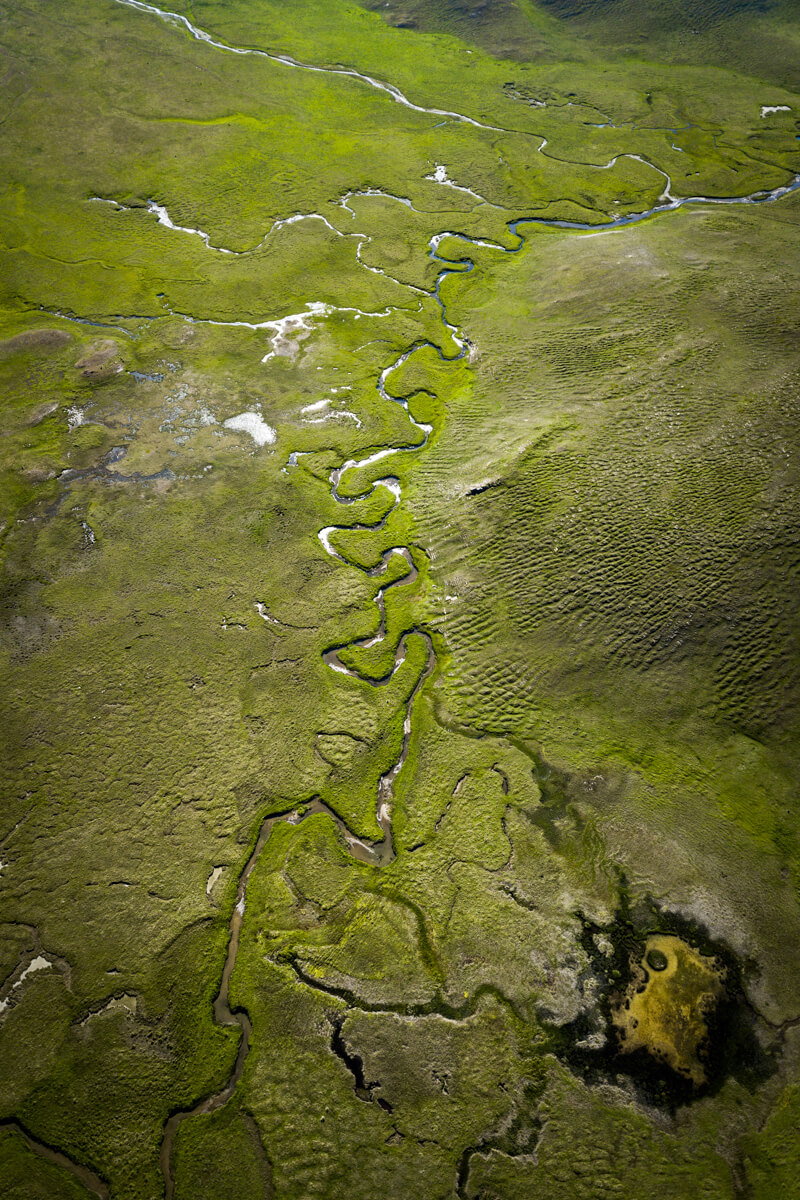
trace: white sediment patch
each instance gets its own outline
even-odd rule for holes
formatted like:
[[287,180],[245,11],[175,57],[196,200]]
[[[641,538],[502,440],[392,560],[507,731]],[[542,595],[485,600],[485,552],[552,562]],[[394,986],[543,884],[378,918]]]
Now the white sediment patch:
[[37,956],[31,962],[23,971],[10,990],[7,997],[0,1002],[0,1016],[7,1010],[10,1004],[10,998],[13,992],[17,990],[30,975],[54,966],[50,960],[43,956]]
[[26,969],[22,973],[15,986],[19,986],[28,976],[34,973],[48,968],[53,966],[52,962],[44,956],[36,956]]
[[294,358],[299,350],[300,343],[312,332],[314,319],[328,316],[333,310],[332,306],[319,302],[307,302],[306,306],[307,312],[292,314],[278,320],[265,322],[258,327],[275,331],[271,339],[272,349],[262,359],[262,363],[266,363],[276,356]]
[[260,446],[274,443],[276,439],[276,430],[265,422],[259,412],[247,411],[227,419],[223,423],[224,427],[233,431],[246,433]]
[[215,866],[208,877],[206,885],[206,893],[208,897],[210,897],[215,885],[222,875],[224,868],[223,866]]
[[85,423],[85,411],[76,406],[71,406],[67,411],[67,419],[69,429],[74,429]]
[[449,179],[447,169],[443,164],[436,164],[434,172],[426,176],[425,179],[450,188],[466,194],[484,203],[488,203],[483,197],[470,188],[460,185]]
[[281,624],[280,622],[269,614],[265,604],[262,602],[255,602],[254,606],[258,614],[266,623],[277,626]]
[[771,106],[767,105],[761,107],[761,117],[763,118],[769,114],[783,112],[790,112],[792,108],[788,105],[777,105]]

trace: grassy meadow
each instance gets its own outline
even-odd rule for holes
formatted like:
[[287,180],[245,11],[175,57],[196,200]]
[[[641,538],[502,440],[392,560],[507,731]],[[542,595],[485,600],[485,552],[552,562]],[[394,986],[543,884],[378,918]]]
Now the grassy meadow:
[[[0,845],[0,1191],[11,1200],[518,1199],[770,1200],[797,1190],[800,815],[797,804],[800,191],[763,203],[713,204],[788,186],[800,170],[796,4],[615,4],[335,0],[175,0],[166,17],[125,0],[12,0],[0,13],[4,82],[0,136],[0,487],[2,786]],[[227,1018],[217,1004],[239,881],[253,852]],[[619,228],[608,222],[668,205],[672,197],[708,198]],[[390,824],[390,854],[369,857]],[[166,1123],[187,1114],[165,1151]]]

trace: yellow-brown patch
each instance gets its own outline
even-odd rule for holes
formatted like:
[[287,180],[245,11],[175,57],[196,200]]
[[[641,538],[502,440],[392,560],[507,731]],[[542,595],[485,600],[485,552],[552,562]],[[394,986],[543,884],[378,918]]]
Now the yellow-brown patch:
[[708,1036],[707,1020],[723,993],[725,969],[717,959],[704,955],[676,936],[659,934],[648,937],[641,960],[632,961],[632,980],[626,992],[612,1008],[612,1020],[619,1033],[621,1051],[627,1053],[642,1048],[699,1087],[707,1080],[703,1054]]

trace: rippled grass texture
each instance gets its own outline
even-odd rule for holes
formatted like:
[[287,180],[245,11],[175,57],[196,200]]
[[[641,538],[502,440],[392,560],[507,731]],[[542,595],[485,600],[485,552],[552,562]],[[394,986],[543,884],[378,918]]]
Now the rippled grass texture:
[[[770,1199],[795,1178],[797,898],[796,728],[797,294],[800,202],[685,209],[607,234],[528,228],[520,254],[444,239],[438,253],[454,265],[439,294],[473,351],[459,360],[434,296],[430,237],[448,230],[516,247],[506,222],[529,215],[597,222],[656,205],[670,175],[674,194],[738,195],[787,183],[798,166],[795,96],[721,54],[713,66],[628,56],[534,6],[500,8],[485,37],[466,37],[462,17],[407,26],[350,3],[174,5],[220,40],[358,70],[399,86],[416,105],[452,109],[500,130],[411,111],[361,82],[225,53],[122,3],[33,1],[0,14],[5,70],[0,265],[3,808],[0,829],[0,1023],[0,1186],[13,1200],[90,1195],[73,1175],[31,1147],[53,1147],[96,1174],[117,1200],[151,1200],[164,1192],[159,1152],[165,1118],[222,1088],[235,1063],[238,1032],[212,1020],[238,878],[265,818],[321,797],[360,840],[377,840],[376,787],[413,728],[408,757],[394,787],[394,860],[380,870],[356,861],[329,815],[275,825],[252,873],[230,1003],[248,1010],[254,1029],[242,1080],[228,1105],[180,1125],[171,1168],[177,1200],[363,1198],[592,1200],[616,1190],[638,1196]],[[584,920],[607,928],[626,892],[679,912],[741,959],[752,1014],[773,1072],[751,1089],[735,1077],[671,1117],[621,1075],[603,1087],[566,1067],[565,1029],[603,1033],[598,985],[580,939]],[[321,653],[375,633],[380,578],[364,575],[391,546],[409,546],[420,576],[386,592],[386,643],[342,651],[342,661],[376,678],[389,671],[399,639],[410,633],[407,660],[384,688],[330,671]],[[307,310],[325,302],[293,354],[268,360],[273,331],[246,327]],[[391,470],[404,498],[379,529],[331,535],[340,563],[317,540],[323,526],[381,522],[391,495],[370,482]],[[429,441],[375,387],[382,369],[426,341],[386,382],[432,430]],[[530,62],[497,57],[524,12],[540,51]],[[406,449],[344,478],[345,507],[330,497],[331,470],[389,447]],[[263,448],[223,422],[256,411],[277,433]],[[147,199],[221,246],[158,224]],[[440,164],[475,196],[426,178]],[[437,667],[417,694],[428,642]],[[14,986],[39,954],[52,964]],[[296,213],[324,216],[268,230]],[[762,103],[793,105],[762,120]]]

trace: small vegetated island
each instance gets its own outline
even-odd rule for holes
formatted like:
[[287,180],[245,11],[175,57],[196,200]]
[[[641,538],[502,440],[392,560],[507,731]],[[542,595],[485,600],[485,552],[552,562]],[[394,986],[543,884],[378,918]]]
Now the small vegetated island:
[[477,0],[164,0],[11,0],[1,8],[0,291],[2,630],[0,880],[0,1193],[11,1200],[606,1200],[771,1200],[798,1195],[800,1172],[800,808],[798,804],[800,289],[800,7],[796,0]]

